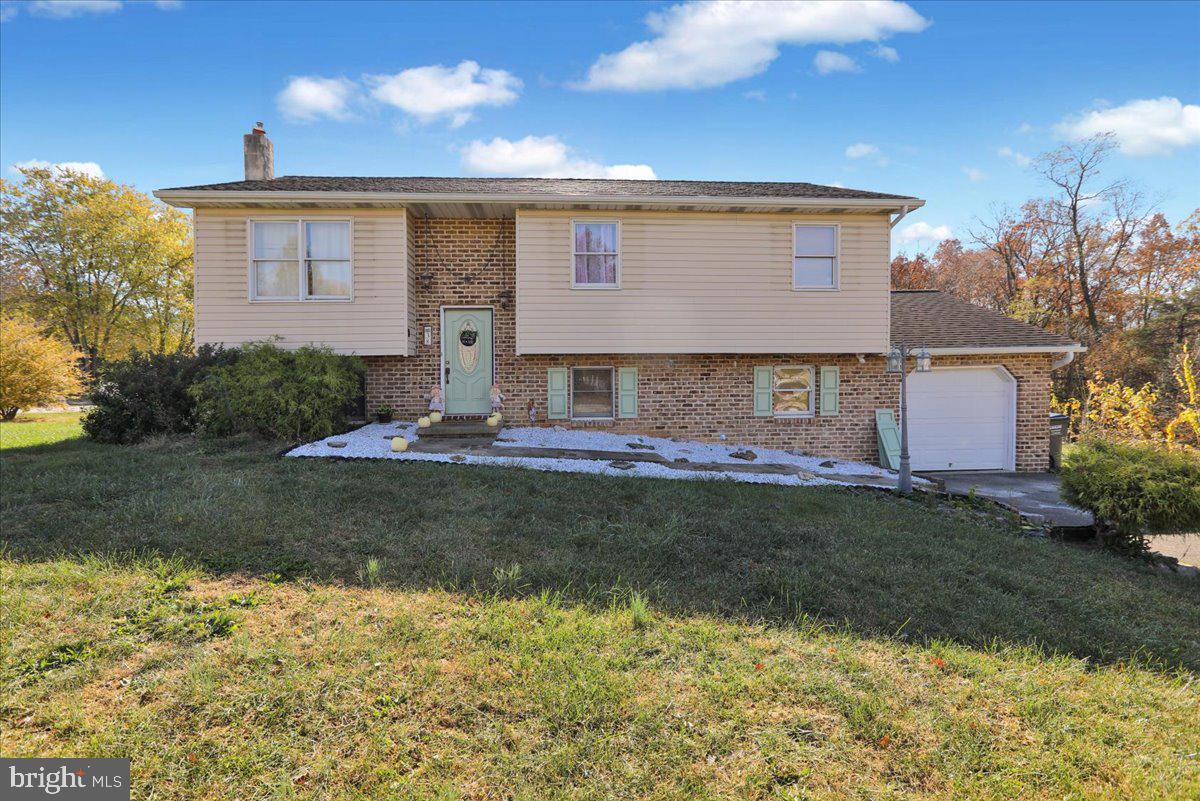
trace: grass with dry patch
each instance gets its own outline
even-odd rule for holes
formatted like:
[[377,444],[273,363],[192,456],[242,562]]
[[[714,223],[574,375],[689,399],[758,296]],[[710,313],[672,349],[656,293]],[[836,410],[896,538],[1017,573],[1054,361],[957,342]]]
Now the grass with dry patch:
[[1193,797],[1200,793],[1200,594],[1197,585],[1106,554],[1021,537],[990,518],[866,492],[541,474],[512,469],[276,459],[267,448],[171,439],[129,449],[74,440],[5,450],[0,508],[0,753],[131,756],[135,797],[169,798],[1012,798]]

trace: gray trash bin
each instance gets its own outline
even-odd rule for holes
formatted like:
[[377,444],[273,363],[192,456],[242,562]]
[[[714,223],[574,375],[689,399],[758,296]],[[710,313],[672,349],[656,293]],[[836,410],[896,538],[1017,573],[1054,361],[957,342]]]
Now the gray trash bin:
[[1058,413],[1051,413],[1049,417],[1050,437],[1050,469],[1056,471],[1061,468],[1061,457],[1062,445],[1068,433],[1069,416]]

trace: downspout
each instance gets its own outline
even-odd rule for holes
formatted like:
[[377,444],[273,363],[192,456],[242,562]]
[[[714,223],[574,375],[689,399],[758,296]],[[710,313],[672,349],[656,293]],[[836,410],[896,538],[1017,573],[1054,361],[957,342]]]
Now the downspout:
[[1069,365],[1075,358],[1075,351],[1068,351],[1061,357],[1053,361],[1050,366],[1050,371],[1053,371]]

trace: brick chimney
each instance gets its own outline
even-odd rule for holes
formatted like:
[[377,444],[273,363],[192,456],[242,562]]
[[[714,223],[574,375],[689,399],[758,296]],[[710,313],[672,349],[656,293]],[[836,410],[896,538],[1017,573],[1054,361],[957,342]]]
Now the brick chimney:
[[251,180],[274,179],[273,146],[266,134],[263,124],[260,120],[255,125],[251,133],[243,136],[245,180]]

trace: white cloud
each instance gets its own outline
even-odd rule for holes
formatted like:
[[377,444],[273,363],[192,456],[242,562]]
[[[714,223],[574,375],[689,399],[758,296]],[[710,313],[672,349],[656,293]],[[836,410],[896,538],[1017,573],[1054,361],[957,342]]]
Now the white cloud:
[[1007,146],[998,149],[997,153],[1000,157],[1011,160],[1020,167],[1026,167],[1030,165],[1032,161],[1030,157]]
[[349,105],[357,91],[355,84],[350,80],[343,78],[325,78],[313,76],[299,76],[291,78],[286,87],[276,97],[277,106],[286,118],[297,121],[312,121],[323,117],[338,120],[350,119]]
[[877,146],[866,143],[857,143],[849,146],[845,149],[845,154],[848,158],[857,159],[879,154],[880,152]]
[[665,89],[690,89],[719,86],[763,72],[779,56],[781,45],[842,44],[865,41],[877,42],[897,33],[920,32],[930,23],[908,5],[894,0],[860,0],[835,3],[816,0],[718,2],[714,0],[695,0],[648,14],[646,23],[656,38],[633,43],[620,52],[601,55],[589,69],[586,79],[575,88],[593,90],[647,91]]
[[750,90],[743,93],[743,98],[759,101],[766,101],[766,94],[765,90],[759,89],[754,90]]
[[[15,18],[22,9],[31,15],[53,19],[69,19],[87,15],[115,13],[127,5],[121,0],[35,0],[23,3],[12,0],[1,0],[0,5],[0,22],[5,22]],[[152,0],[145,3],[161,10],[177,10],[183,7],[183,0]]]
[[898,237],[901,242],[908,243],[926,243],[933,244],[951,238],[954,234],[948,225],[931,226],[928,222],[920,221],[907,226],[901,230]]
[[554,135],[540,137],[530,135],[514,142],[498,137],[486,142],[479,140],[472,141],[462,150],[462,164],[470,173],[530,177],[603,178],[654,180],[656,176],[652,168],[644,164],[628,164],[606,165],[573,156],[571,148]]
[[848,146],[845,150],[845,154],[847,158],[858,160],[865,159],[870,159],[880,167],[885,167],[889,164],[889,159],[883,155],[878,147],[872,144],[859,142]]
[[1156,99],[1134,100],[1120,106],[1093,110],[1063,121],[1054,127],[1056,132],[1069,139],[1081,139],[1109,131],[1114,134],[1122,153],[1133,156],[1167,155],[1178,149],[1200,144],[1200,105],[1182,103],[1178,98],[1161,97]]
[[496,106],[508,104],[517,99],[522,83],[517,77],[503,70],[482,68],[475,61],[464,61],[452,68],[439,65],[418,67],[405,70],[393,75],[367,75],[364,80],[371,88],[371,96],[380,102],[397,107],[426,124],[442,118],[448,119],[452,127],[459,127],[471,119],[473,109],[479,106]]
[[35,15],[61,19],[74,17],[90,14],[99,14],[116,12],[122,8],[123,3],[118,0],[36,0],[27,6],[29,13]]
[[890,62],[895,63],[900,61],[900,56],[897,50],[893,47],[882,45],[878,45],[872,50],[872,55],[883,60]]
[[962,171],[971,182],[981,182],[987,178],[986,174],[978,168],[963,166]]
[[100,180],[106,177],[101,167],[95,162],[64,162],[52,163],[44,160],[32,159],[27,161],[15,163],[10,168],[10,172],[17,173],[22,168],[50,169],[59,174],[70,171],[80,173]]
[[821,50],[814,56],[813,63],[819,74],[824,75],[839,72],[860,72],[861,69],[856,61],[851,57],[835,51]]
[[1034,126],[1027,122],[1023,122],[1016,130],[1016,133],[1023,135],[1027,135],[1033,133],[1035,129]]

